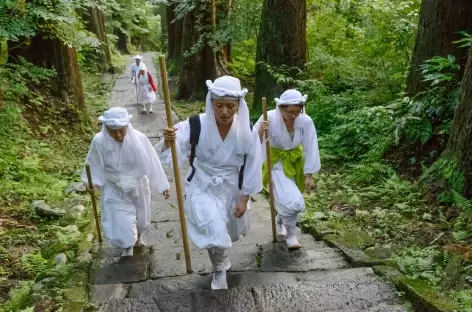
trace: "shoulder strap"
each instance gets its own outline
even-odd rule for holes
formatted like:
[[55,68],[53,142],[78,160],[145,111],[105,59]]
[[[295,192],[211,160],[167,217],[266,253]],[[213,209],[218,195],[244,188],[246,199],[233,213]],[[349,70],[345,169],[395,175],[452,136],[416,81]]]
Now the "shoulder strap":
[[196,115],[192,115],[189,119],[190,129],[190,139],[191,151],[189,159],[190,166],[192,167],[192,171],[190,175],[187,180],[189,182],[191,181],[195,173],[195,168],[193,164],[194,162],[196,151],[196,145],[198,144],[200,135],[201,129],[200,117],[199,114],[194,114]]
[[[244,170],[246,162],[246,155],[244,155],[244,159],[242,167],[240,168],[239,175],[239,182],[238,180],[239,189],[242,189],[243,182],[244,176]],[[252,132],[253,127],[253,123],[251,121],[250,124],[250,128]]]

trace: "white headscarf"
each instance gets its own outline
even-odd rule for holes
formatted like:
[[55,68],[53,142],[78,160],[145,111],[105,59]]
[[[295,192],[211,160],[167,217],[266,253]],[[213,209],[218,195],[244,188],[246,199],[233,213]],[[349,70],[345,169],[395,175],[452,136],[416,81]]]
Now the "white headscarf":
[[212,84],[211,80],[207,80],[206,84],[209,90],[206,99],[206,125],[202,135],[200,142],[205,142],[204,144],[210,149],[215,150],[219,140],[216,135],[219,133],[217,126],[212,104],[212,98],[232,98],[239,99],[238,113],[234,117],[233,124],[236,128],[237,137],[236,150],[238,155],[248,154],[251,147],[251,135],[249,109],[244,98],[248,91],[247,89],[241,89],[240,80],[234,77],[228,76],[224,76],[217,78]]
[[[280,105],[305,105],[308,95],[302,95],[298,90],[294,89],[289,89],[284,92],[279,98],[274,98],[277,105],[275,112],[275,116],[273,132],[272,131],[271,136],[276,136],[280,137],[285,130],[286,132],[286,128],[282,112],[281,113]],[[297,118],[295,121],[295,127],[297,127]]]
[[133,57],[136,61],[136,59],[142,60],[142,56],[138,55],[137,55]]
[[[127,133],[122,143],[121,150],[121,162],[125,161],[128,163],[135,163],[136,167],[130,172],[124,172],[123,175],[132,176],[136,179],[141,179],[144,175],[148,176],[151,184],[151,190],[156,191],[158,186],[155,181],[159,181],[154,175],[161,173],[158,156],[153,148],[147,149],[145,148],[137,130],[133,128],[130,122],[132,115],[129,115],[126,109],[121,107],[114,107],[104,112],[104,114],[98,118],[102,123],[102,129],[101,131],[106,149],[108,150],[113,149],[114,144],[114,140],[108,133],[107,128],[118,128],[127,127]],[[103,159],[101,159],[103,168],[105,168]]]
[[284,92],[280,97],[281,98],[275,98],[275,102],[277,103],[277,107],[279,105],[304,105],[306,102],[308,95],[302,95],[298,90],[294,89],[289,89]]
[[145,70],[143,71],[147,72],[147,68],[145,64],[141,62],[138,68],[138,71]]

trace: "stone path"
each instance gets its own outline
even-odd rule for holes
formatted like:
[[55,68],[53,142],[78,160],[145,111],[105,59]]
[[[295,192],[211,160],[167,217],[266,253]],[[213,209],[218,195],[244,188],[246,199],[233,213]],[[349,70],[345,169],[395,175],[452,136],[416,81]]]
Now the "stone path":
[[[147,247],[136,249],[134,257],[120,259],[121,250],[112,247],[105,242],[102,246],[96,246],[90,277],[90,296],[101,311],[119,312],[123,311],[194,312],[277,312],[292,312],[325,311],[354,312],[409,311],[398,299],[395,288],[374,274],[370,268],[350,268],[338,251],[314,240],[310,235],[300,234],[300,241],[305,248],[289,253],[283,243],[271,244],[270,214],[267,201],[261,196],[256,196],[252,204],[253,214],[252,229],[249,236],[236,243],[230,251],[232,269],[228,276],[229,290],[212,291],[210,287],[212,268],[206,251],[196,249],[190,242],[194,274],[187,275],[182,244],[172,169],[166,169],[172,188],[172,196],[168,202],[158,195],[153,197],[153,213],[152,222],[145,235]],[[128,82],[128,67],[116,81],[111,98],[110,106],[124,106],[134,115],[133,126],[150,137],[153,144],[157,143],[160,134],[166,125],[164,104],[160,99],[154,108],[155,114],[138,115],[135,105],[135,96],[132,85]],[[151,73],[156,78],[156,69],[149,54],[145,54],[143,59]],[[182,173],[189,168],[184,167]]]

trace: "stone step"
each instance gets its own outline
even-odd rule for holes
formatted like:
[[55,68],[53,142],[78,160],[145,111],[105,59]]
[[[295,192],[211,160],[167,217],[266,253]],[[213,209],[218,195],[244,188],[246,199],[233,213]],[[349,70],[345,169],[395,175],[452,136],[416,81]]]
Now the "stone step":
[[[396,294],[395,288],[375,275],[370,268],[356,268],[321,272],[299,273],[228,273],[228,290],[212,291],[210,285],[212,276],[200,276],[195,274],[172,278],[164,278],[126,285],[93,285],[92,294],[101,294],[93,296],[93,301],[101,303],[100,311],[147,311],[146,306],[154,308],[154,311],[177,311],[181,312],[226,311],[244,312],[259,311],[298,311],[302,312],[355,311],[385,312],[390,311],[408,311],[405,307],[395,302]],[[135,310],[126,303],[135,301],[141,310]],[[121,307],[118,302],[122,303]]]

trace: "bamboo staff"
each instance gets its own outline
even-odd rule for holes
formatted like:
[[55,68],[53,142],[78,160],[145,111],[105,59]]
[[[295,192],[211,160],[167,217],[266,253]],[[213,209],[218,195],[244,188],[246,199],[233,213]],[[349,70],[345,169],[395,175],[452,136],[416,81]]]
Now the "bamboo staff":
[[[170,142],[169,141],[172,155],[173,166],[175,181],[178,204],[179,213],[182,236],[186,265],[187,273],[192,273],[192,269],[187,234],[186,222],[185,217],[184,210],[183,197],[181,185],[180,174],[178,163],[178,159],[175,142],[174,140]],[[168,128],[174,129],[171,106],[168,82],[165,57],[166,56],[162,55],[159,58],[160,67],[162,83],[162,88],[163,92],[166,111],[166,115]]]
[[84,165],[86,166],[85,167],[88,180],[88,187],[91,197],[92,205],[96,227],[97,234],[99,243],[102,243],[102,237],[100,227],[100,222],[98,216],[96,199],[94,190],[95,190],[92,180],[90,166],[88,163]]
[[[268,174],[269,195],[269,199],[271,214],[271,219],[273,239],[273,243],[277,243],[276,231],[275,216],[274,197],[273,190],[272,173],[272,169],[270,149],[269,134],[268,130],[265,131],[264,140],[266,143],[266,163]],[[262,99],[262,105],[264,121],[268,121],[267,112],[267,106],[266,99],[264,96]]]

